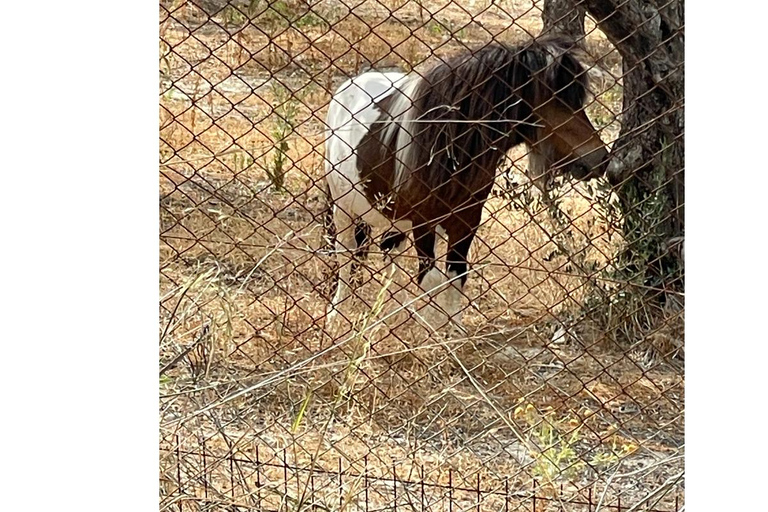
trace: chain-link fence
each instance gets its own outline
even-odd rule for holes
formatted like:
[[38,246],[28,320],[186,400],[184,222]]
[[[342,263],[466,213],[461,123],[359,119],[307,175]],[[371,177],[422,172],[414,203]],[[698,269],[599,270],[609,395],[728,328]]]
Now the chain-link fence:
[[590,1],[160,0],[160,510],[483,510],[682,510],[684,506],[683,239],[682,2]]

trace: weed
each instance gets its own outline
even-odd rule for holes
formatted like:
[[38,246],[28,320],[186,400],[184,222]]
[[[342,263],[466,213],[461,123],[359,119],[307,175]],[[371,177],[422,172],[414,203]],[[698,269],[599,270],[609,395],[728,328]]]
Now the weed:
[[269,33],[278,34],[290,26],[299,29],[311,27],[328,26],[328,22],[322,17],[313,12],[307,3],[294,0],[252,0],[247,8],[248,16],[262,29]]
[[521,398],[520,404],[514,411],[514,418],[527,424],[527,445],[538,449],[529,448],[529,454],[534,460],[531,473],[545,482],[553,482],[558,478],[573,479],[588,466],[595,471],[611,466],[638,449],[636,445],[616,436],[611,437],[610,447],[602,446],[591,451],[591,456],[587,459],[576,450],[583,441],[582,431],[584,424],[578,419],[569,415],[558,419],[551,407],[545,408],[545,413],[540,413],[532,403],[524,403]]
[[327,26],[327,22],[322,18],[313,12],[309,11],[296,21],[294,25],[298,28],[320,27]]
[[577,454],[575,446],[580,439],[581,425],[571,429],[567,434],[563,433],[563,424],[568,422],[568,417],[563,421],[555,418],[552,410],[548,409],[545,414],[540,414],[532,403],[518,405],[514,412],[515,419],[524,421],[529,425],[528,432],[528,446],[538,447],[537,451],[531,450],[530,456],[534,459],[532,474],[548,482],[552,482],[557,478],[563,476],[570,478],[584,468],[584,463]]
[[248,17],[241,11],[237,8],[231,5],[227,5],[222,12],[222,19],[223,23],[226,28],[235,28],[243,26],[248,20]]
[[443,24],[432,18],[426,25],[427,32],[432,35],[437,36],[441,36],[445,33],[446,29]]
[[277,0],[269,3],[269,8],[276,13],[282,17],[288,20],[293,20],[293,8],[285,1],[281,0]]
[[451,19],[448,22],[449,31],[452,38],[460,42],[467,41],[469,35],[467,27],[470,26],[465,24],[458,28],[458,26],[462,23],[458,23]]
[[354,337],[351,343],[353,347],[353,353],[349,360],[345,373],[344,379],[338,395],[337,400],[350,396],[356,382],[358,371],[360,367],[365,360],[371,346],[371,328],[378,318],[383,310],[386,300],[388,291],[394,280],[395,266],[391,265],[382,287],[379,290],[373,305],[370,309],[362,314],[358,323],[359,327],[355,333]]
[[277,106],[274,110],[275,118],[270,134],[275,145],[272,153],[271,160],[266,166],[266,171],[275,190],[279,191],[284,190],[285,176],[287,171],[286,166],[289,161],[287,153],[289,146],[287,139],[293,133],[296,123],[296,116],[298,112],[298,102],[290,91],[284,86],[278,82],[274,82],[272,88]]
[[616,122],[617,118],[616,112],[621,110],[621,104],[623,93],[623,87],[618,83],[597,96],[597,101],[591,102],[587,109],[590,118],[594,123],[596,128],[599,130],[603,129]]
[[235,173],[239,173],[248,169],[254,162],[253,157],[247,152],[235,152],[232,157],[233,163],[233,169]]

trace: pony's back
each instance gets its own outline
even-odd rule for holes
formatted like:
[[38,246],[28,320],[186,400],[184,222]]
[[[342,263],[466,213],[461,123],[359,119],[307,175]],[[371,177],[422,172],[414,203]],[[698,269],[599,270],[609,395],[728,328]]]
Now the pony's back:
[[354,150],[381,113],[373,105],[394,92],[405,81],[406,75],[396,72],[367,72],[344,82],[338,89],[331,100],[326,120],[325,160],[326,166],[326,178],[330,187],[331,196],[335,199],[347,194],[359,180],[356,157]]
[[397,72],[367,72],[344,82],[336,91],[330,103],[327,118],[327,126],[330,131],[340,130],[353,120],[356,125],[366,121],[359,115],[362,114],[365,118],[365,111],[371,108],[375,102],[384,98],[393,92],[405,80],[405,74]]

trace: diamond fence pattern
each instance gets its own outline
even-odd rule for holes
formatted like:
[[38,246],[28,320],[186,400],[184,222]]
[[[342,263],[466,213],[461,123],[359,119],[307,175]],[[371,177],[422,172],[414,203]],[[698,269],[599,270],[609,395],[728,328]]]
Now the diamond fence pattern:
[[[414,235],[409,235],[399,255],[380,244],[389,231],[355,223],[357,249],[341,245],[327,181],[325,142],[330,99],[341,84],[367,70],[399,71],[419,76],[457,54],[471,55],[493,43],[517,45],[546,40],[541,1],[211,0],[160,0],[160,510],[429,510],[438,511],[583,510],[682,510],[684,474],[683,294],[618,273],[624,241],[621,201],[604,178],[582,181],[554,172],[536,176],[527,144],[518,145],[503,155],[469,252],[470,265],[458,304],[462,318],[436,324],[432,317],[447,318],[439,292],[423,289]],[[570,47],[590,76],[586,115],[609,150],[621,130],[623,83],[629,68],[589,16],[582,36]],[[351,293],[332,307],[339,279],[347,279]],[[438,235],[435,256],[446,256],[446,239]],[[682,240],[672,240],[667,250],[680,251]],[[660,291],[667,295],[662,306],[655,299]]]

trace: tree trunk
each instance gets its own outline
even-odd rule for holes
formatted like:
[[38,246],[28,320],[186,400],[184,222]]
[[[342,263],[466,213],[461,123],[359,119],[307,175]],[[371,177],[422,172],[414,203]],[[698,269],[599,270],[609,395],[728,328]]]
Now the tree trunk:
[[550,34],[565,35],[576,41],[582,41],[585,35],[584,28],[585,9],[582,4],[572,0],[546,0],[542,12],[543,27],[542,34]]
[[[558,19],[565,21],[559,31],[575,30],[575,37],[583,33],[583,23],[577,30],[575,17],[566,15],[569,3],[574,14],[582,4],[622,56],[623,76],[623,108],[621,118],[621,132],[614,146],[607,176],[619,196],[624,220],[623,231],[627,246],[618,264],[625,276],[648,286],[679,291],[683,290],[684,179],[684,1],[678,0],[546,0],[544,10],[544,21]],[[658,294],[663,301],[666,294]]]

